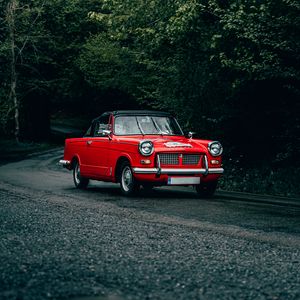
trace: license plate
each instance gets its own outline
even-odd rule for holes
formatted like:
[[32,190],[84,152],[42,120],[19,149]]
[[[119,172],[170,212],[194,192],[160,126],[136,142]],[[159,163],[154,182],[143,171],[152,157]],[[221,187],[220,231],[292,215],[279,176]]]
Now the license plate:
[[168,185],[193,185],[200,184],[200,177],[168,177]]

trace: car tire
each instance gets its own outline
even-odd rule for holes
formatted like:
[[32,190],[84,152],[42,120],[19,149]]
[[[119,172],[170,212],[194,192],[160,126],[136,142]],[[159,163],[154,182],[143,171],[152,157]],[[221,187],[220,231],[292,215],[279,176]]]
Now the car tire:
[[120,171],[120,186],[122,194],[126,196],[132,196],[136,194],[136,193],[139,189],[139,185],[135,179],[133,175],[133,172],[129,162],[125,161],[121,166]]
[[75,187],[79,189],[83,189],[87,188],[89,181],[89,179],[81,176],[80,171],[80,165],[78,161],[77,160],[74,162],[73,169],[73,179]]
[[201,184],[197,185],[196,184],[196,189],[197,193],[200,198],[212,198],[215,192],[217,185],[217,181],[214,181],[210,182],[202,182]]

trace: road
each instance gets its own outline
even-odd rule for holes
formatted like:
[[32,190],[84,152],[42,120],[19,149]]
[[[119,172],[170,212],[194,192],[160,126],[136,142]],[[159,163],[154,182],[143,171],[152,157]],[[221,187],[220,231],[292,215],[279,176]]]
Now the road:
[[85,191],[76,190],[73,186],[71,173],[56,164],[63,154],[61,149],[0,166],[0,299],[66,299],[83,300],[164,299],[300,299],[300,206],[276,203],[270,198],[265,201],[256,201],[246,196],[238,199],[233,196],[218,194],[211,200],[200,200],[192,190],[170,190],[163,188],[157,189],[150,195],[142,191],[137,198],[122,197],[117,185],[95,182]]

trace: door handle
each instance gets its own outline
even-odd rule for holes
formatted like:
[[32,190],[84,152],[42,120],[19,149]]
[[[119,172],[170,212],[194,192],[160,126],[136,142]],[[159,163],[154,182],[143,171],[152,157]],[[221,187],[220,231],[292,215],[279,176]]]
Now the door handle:
[[93,141],[90,140],[86,142],[87,145],[91,145]]

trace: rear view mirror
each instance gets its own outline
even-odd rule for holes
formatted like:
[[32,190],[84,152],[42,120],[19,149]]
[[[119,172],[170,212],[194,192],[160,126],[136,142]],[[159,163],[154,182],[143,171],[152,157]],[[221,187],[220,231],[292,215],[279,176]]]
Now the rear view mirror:
[[191,140],[193,137],[194,134],[195,136],[196,132],[190,132],[192,131],[188,132],[188,136]]

